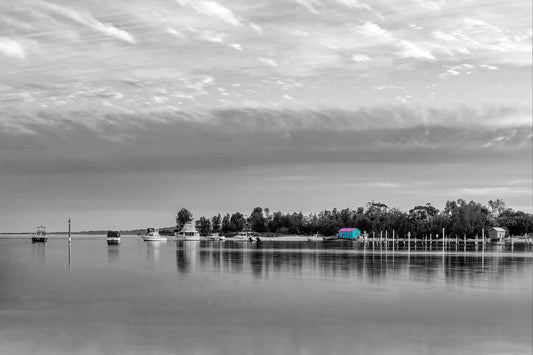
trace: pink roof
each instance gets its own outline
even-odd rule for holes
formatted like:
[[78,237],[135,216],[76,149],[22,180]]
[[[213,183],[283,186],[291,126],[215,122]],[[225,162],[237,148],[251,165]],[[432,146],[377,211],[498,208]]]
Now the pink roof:
[[340,232],[350,232],[358,229],[356,228],[343,228],[338,231]]

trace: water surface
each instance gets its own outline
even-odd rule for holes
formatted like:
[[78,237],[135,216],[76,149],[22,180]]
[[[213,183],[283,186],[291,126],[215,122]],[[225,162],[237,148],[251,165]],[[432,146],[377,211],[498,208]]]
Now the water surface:
[[64,237],[53,237],[45,244],[32,244],[29,237],[0,237],[0,354],[364,354],[532,354],[532,300],[533,256],[530,246],[458,247],[444,251],[421,246],[407,250],[402,247],[389,248],[345,242],[264,242],[260,245],[244,242],[179,242],[145,243],[137,237],[124,237],[120,246],[107,246],[104,237],[75,236],[70,249]]

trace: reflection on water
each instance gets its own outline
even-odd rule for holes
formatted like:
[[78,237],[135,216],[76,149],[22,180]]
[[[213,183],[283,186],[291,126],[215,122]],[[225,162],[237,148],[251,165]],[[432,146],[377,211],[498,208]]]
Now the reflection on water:
[[177,269],[179,273],[184,273],[186,274],[191,272],[195,266],[196,262],[196,259],[201,241],[177,241],[176,244],[176,255]]
[[69,248],[66,240],[52,239],[46,244],[33,244],[27,239],[0,239],[0,354],[42,353],[47,354],[293,354],[410,354],[414,353],[443,354],[457,353],[508,354],[531,353],[533,253],[530,246],[513,246],[470,245],[450,246],[419,245],[410,247],[400,244],[386,246],[348,242],[281,242],[191,241],[144,242],[138,237],[123,237],[122,244],[108,246],[102,237],[74,238],[71,247],[72,268],[70,273],[67,256]]
[[[519,270],[532,265],[532,259],[530,254],[503,252],[507,250],[502,245],[490,246],[490,251],[473,246],[465,252],[448,251],[441,253],[442,249],[433,248],[414,250],[400,249],[396,246],[388,248],[368,248],[363,245],[344,245],[336,243],[324,243],[320,244],[296,242],[264,242],[260,244],[243,242],[215,242],[203,241],[193,247],[187,242],[181,242],[176,245],[176,258],[178,271],[186,273],[195,267],[194,255],[198,254],[199,266],[204,269],[222,269],[231,272],[248,272],[257,278],[268,278],[272,272],[297,274],[304,272],[310,272],[326,277],[360,277],[372,282],[378,282],[402,273],[412,280],[436,282],[439,275],[448,280],[462,282],[479,278],[495,281],[502,278],[504,273]],[[510,270],[509,265],[513,266]]]
[[46,263],[46,243],[32,243],[31,246],[32,257],[32,261],[36,263],[36,265],[40,266],[44,266]]
[[154,268],[158,267],[161,248],[164,242],[159,241],[156,241],[152,242],[145,242],[146,248],[146,256],[147,264]]
[[108,259],[109,263],[115,263],[119,261],[119,254],[120,246],[118,245],[108,245],[107,247]]

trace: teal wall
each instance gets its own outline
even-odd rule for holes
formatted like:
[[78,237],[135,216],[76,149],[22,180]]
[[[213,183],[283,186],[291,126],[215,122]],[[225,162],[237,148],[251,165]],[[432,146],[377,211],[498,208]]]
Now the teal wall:
[[353,230],[355,231],[347,232],[339,232],[339,238],[358,238],[359,236],[358,230]]

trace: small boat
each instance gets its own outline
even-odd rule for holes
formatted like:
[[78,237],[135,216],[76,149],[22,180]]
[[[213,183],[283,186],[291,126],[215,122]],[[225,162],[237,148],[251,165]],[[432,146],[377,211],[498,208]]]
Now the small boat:
[[120,244],[121,238],[120,232],[118,231],[113,231],[109,230],[107,234],[107,244],[110,245],[116,245]]
[[142,237],[144,241],[165,241],[168,239],[165,237],[160,236],[158,228],[148,228],[146,234]]
[[244,240],[253,241],[253,233],[248,231],[242,231],[235,235],[232,239],[237,240]]
[[310,236],[307,237],[308,241],[314,241],[312,242],[322,241],[323,239],[321,236],[320,238],[318,233],[314,234],[316,235]]
[[37,227],[37,230],[35,234],[32,238],[32,243],[45,242],[47,242],[48,237],[44,226],[40,225],[42,226]]
[[193,241],[197,241],[201,239],[199,232],[196,229],[194,224],[192,223],[186,223],[181,231],[176,233],[175,236],[176,236],[178,240]]
[[338,236],[331,236],[329,237],[322,237],[322,240],[325,241],[332,241],[338,240],[342,239],[337,237]]
[[226,239],[225,236],[221,235],[218,233],[215,233],[211,234],[208,238],[208,240],[221,241]]

